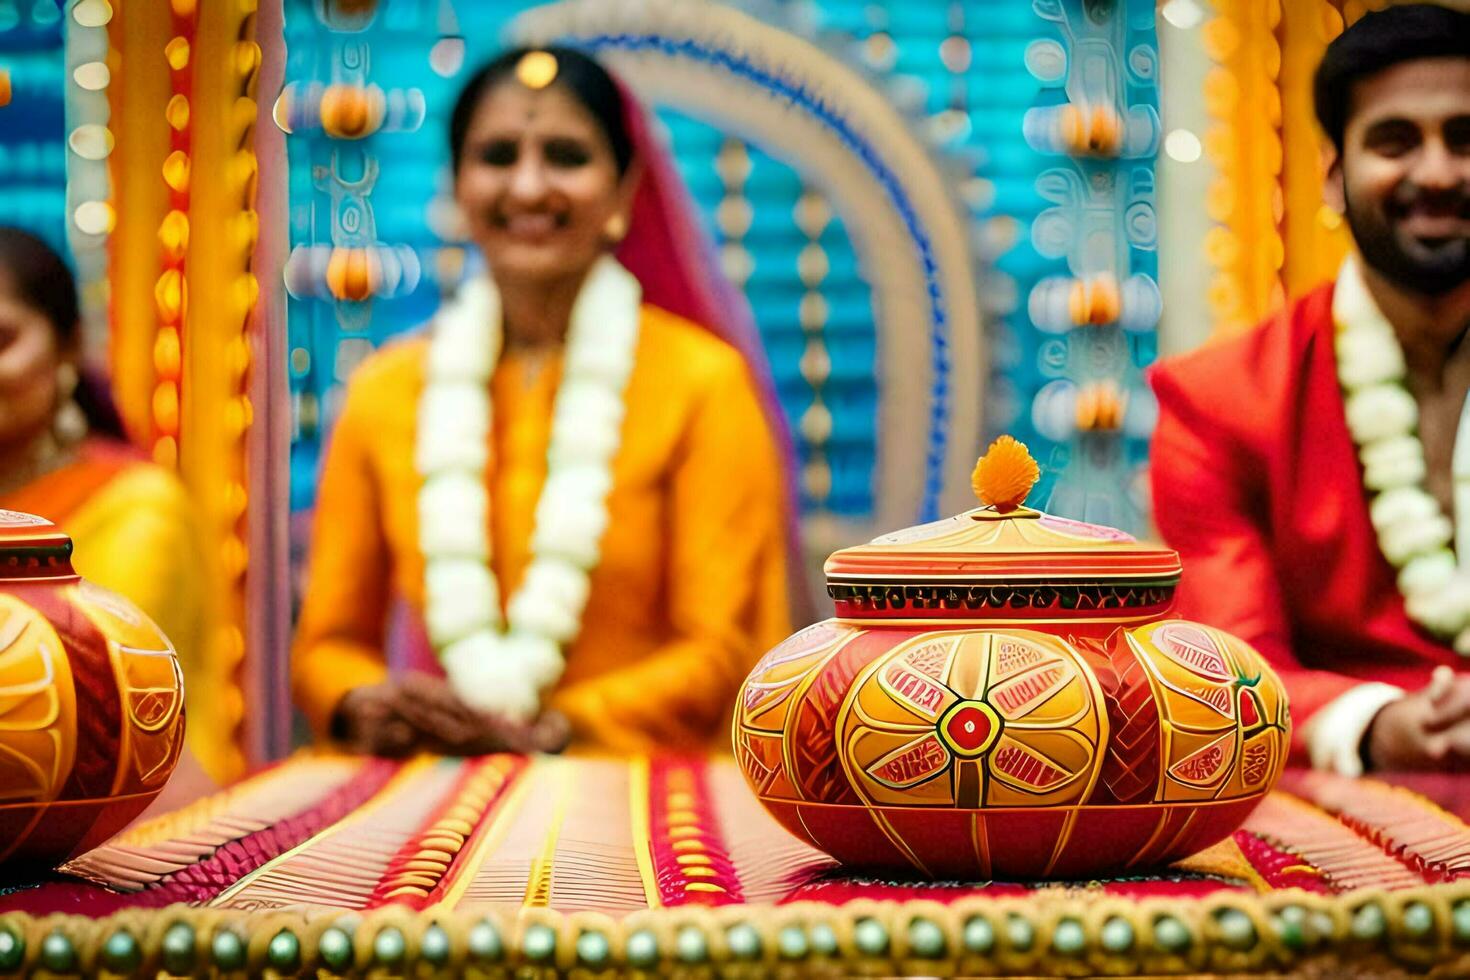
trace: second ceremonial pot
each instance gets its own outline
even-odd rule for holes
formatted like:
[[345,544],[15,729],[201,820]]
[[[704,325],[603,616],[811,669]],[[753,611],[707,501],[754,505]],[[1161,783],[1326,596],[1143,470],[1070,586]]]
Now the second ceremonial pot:
[[1081,878],[1165,863],[1212,845],[1236,829],[1279,777],[1290,743],[1290,722],[1281,682],[1252,647],[1222,631],[1171,617],[1180,556],[1110,528],[1066,520],[1020,506],[1036,477],[1036,466],[1022,445],[1003,436],[976,468],[975,485],[986,506],[833,553],[825,568],[837,616],[801,631],[764,656],[741,688],[734,726],[735,752],[753,791],[784,827],[847,864],[950,878]]

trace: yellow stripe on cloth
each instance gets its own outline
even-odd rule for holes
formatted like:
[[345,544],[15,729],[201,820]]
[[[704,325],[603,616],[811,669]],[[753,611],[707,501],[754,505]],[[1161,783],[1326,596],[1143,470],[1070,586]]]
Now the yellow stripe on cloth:
[[[1203,850],[1173,863],[1171,867],[1188,872],[1243,881],[1258,893],[1266,893],[1273,889],[1248,861],[1232,835]],[[1316,868],[1308,869],[1315,874]]]
[[573,784],[571,767],[567,760],[557,759],[545,762],[554,777],[556,796],[552,816],[548,823],[545,837],[538,854],[533,861],[527,883],[523,905],[530,908],[545,907],[550,904],[553,871],[560,834],[570,802]]
[[437,906],[457,910],[553,909],[563,913],[595,912],[616,917],[648,908],[644,874],[636,856],[634,818],[625,802],[631,794],[646,793],[646,788],[638,788],[625,758],[534,758],[502,807],[466,846],[463,858],[447,873]]
[[628,791],[631,827],[631,841],[641,877],[647,908],[659,908],[662,904],[653,864],[650,825],[650,759],[646,756],[637,756],[628,761],[629,780]]
[[[478,905],[483,901],[478,889],[473,889],[481,871],[493,857],[497,857],[511,832],[525,822],[526,799],[532,796],[531,789],[540,789],[547,773],[544,760],[531,760],[490,821],[484,824],[470,843],[469,855],[460,857],[444,877],[444,895],[435,905],[441,908],[459,908],[460,904]],[[525,879],[513,889],[518,893],[525,887]]]

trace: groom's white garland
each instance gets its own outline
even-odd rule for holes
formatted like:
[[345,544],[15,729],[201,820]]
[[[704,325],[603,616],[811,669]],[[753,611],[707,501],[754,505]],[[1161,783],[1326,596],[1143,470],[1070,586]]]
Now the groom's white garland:
[[563,648],[578,635],[589,588],[589,571],[599,560],[599,543],[607,523],[606,497],[612,486],[611,464],[620,443],[624,391],[633,366],[638,335],[641,288],[635,277],[610,257],[603,257],[591,269],[571,312],[562,380],[554,404],[546,481],[536,509],[530,563],[502,618],[498,586],[490,564],[489,501],[486,472],[492,427],[490,380],[504,341],[499,293],[487,276],[466,284],[435,318],[417,420],[415,466],[422,479],[418,502],[419,545],[425,561],[424,610],[429,638],[456,692],[471,705],[511,718],[527,720],[539,711],[541,693],[557,682],[564,668]]
[[1338,377],[1345,396],[1347,422],[1363,465],[1365,485],[1372,494],[1370,514],[1383,555],[1399,570],[1398,583],[1410,618],[1431,632],[1450,641],[1461,655],[1470,655],[1470,573],[1465,552],[1470,535],[1470,437],[1470,403],[1461,417],[1455,448],[1455,516],[1462,526],[1457,554],[1451,547],[1456,531],[1435,498],[1422,487],[1427,471],[1423,447],[1416,433],[1418,418],[1417,402],[1404,385],[1406,366],[1402,345],[1365,286],[1356,259],[1349,257],[1340,269],[1333,300]]

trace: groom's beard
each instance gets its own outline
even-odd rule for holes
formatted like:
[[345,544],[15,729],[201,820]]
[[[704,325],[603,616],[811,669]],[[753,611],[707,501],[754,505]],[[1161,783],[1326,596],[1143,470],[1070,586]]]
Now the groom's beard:
[[[1448,190],[1431,191],[1405,180],[1383,202],[1359,201],[1346,192],[1346,217],[1359,250],[1367,264],[1394,284],[1412,292],[1428,296],[1438,296],[1453,290],[1470,279],[1470,235],[1463,232],[1441,239],[1423,239],[1410,234],[1403,226],[1406,219],[1417,211],[1427,211],[1434,214],[1458,217],[1463,228],[1470,220],[1470,190],[1464,182]],[[1344,172],[1345,190],[1349,183]]]

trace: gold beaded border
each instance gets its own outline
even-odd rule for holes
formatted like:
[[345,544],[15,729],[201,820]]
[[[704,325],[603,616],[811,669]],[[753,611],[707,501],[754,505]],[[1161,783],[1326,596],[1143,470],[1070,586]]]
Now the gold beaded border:
[[100,919],[63,915],[0,914],[0,974],[133,976],[157,974],[299,976],[415,975],[443,971],[472,976],[527,975],[524,970],[646,977],[687,970],[724,976],[925,974],[1084,976],[1102,974],[1258,973],[1291,970],[1411,970],[1462,976],[1470,969],[1470,885],[1469,881],[1388,892],[1370,888],[1332,897],[1293,890],[1263,895],[1228,893],[1187,902],[1165,897],[1131,900],[1103,893],[962,899],[953,903],[856,901],[840,907],[814,903],[773,906],[685,907],[638,912],[620,921],[595,913],[562,914],[542,908],[484,915],[388,907],[364,913],[233,912],[180,906],[159,910],[128,910]]

